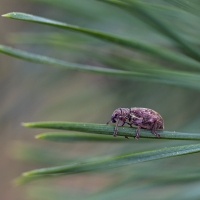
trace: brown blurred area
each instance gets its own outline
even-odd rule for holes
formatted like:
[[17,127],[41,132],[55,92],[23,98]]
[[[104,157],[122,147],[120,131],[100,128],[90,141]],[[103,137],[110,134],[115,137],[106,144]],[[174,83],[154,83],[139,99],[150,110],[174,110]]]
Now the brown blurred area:
[[[1,158],[0,165],[0,199],[8,200],[23,200],[27,199],[27,189],[31,185],[15,186],[14,183],[15,178],[20,176],[24,172],[41,166],[34,163],[34,160],[30,162],[24,162],[17,158],[17,153],[21,148],[32,143],[36,145],[33,149],[37,149],[38,143],[43,145],[43,141],[34,140],[34,135],[42,132],[40,131],[27,129],[21,126],[21,122],[38,121],[55,121],[64,120],[69,121],[106,122],[107,118],[99,118],[100,115],[92,115],[89,113],[98,113],[99,109],[103,112],[109,106],[111,112],[113,108],[108,105],[112,105],[112,99],[106,99],[102,94],[106,87],[103,76],[78,73],[68,72],[47,66],[38,65],[16,59],[6,55],[0,54],[0,123],[1,127],[0,136],[0,154]],[[0,30],[0,43],[20,49],[24,49],[24,47],[19,45],[14,45],[10,39],[10,35],[14,33],[21,32],[29,30],[33,30],[34,24],[0,17],[0,23],[2,28]],[[37,10],[34,10],[34,4],[28,1],[2,0],[0,10],[1,15],[10,12],[24,12],[37,14]],[[63,152],[67,149],[65,144],[53,144],[53,150],[57,149]],[[84,146],[74,149],[72,155],[79,155],[79,152],[84,152]],[[52,143],[45,143],[46,146],[52,146]],[[34,52],[34,46],[33,48],[26,51]],[[73,186],[73,180],[68,182]],[[44,48],[38,48],[40,52]],[[40,13],[43,8],[40,6]],[[83,91],[87,87],[87,92]],[[91,146],[87,145],[88,149]],[[46,51],[44,54],[48,54]],[[98,90],[98,96],[96,94]]]
[[[25,199],[22,192],[22,188],[14,186],[13,181],[22,171],[22,167],[19,163],[12,159],[9,153],[11,149],[11,142],[23,137],[23,134],[25,137],[25,131],[20,125],[21,121],[24,117],[21,111],[24,104],[23,99],[18,97],[21,96],[19,88],[22,87],[22,83],[17,75],[16,70],[16,64],[15,66],[16,59],[0,54],[0,125],[1,129],[0,134],[0,155],[1,159],[0,164],[0,199],[5,200],[12,200]],[[13,21],[2,17],[0,17],[0,43],[5,45],[9,45],[7,38],[8,33],[10,33],[18,31],[26,26],[25,23]],[[1,0],[0,15],[2,15],[9,12],[18,11],[28,12],[32,10],[31,4],[27,2],[18,0]]]

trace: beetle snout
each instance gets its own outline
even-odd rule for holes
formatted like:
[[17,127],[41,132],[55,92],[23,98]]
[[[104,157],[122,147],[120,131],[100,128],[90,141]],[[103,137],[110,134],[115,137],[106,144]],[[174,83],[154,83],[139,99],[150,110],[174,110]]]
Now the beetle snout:
[[112,114],[111,121],[114,123],[116,123],[118,116],[118,114],[114,114],[113,116]]
[[116,123],[116,118],[114,117],[111,118],[112,123]]

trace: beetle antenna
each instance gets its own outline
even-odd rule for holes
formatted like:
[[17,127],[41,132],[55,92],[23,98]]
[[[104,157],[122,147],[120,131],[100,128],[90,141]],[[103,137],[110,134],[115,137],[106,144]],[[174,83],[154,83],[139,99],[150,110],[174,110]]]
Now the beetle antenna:
[[106,123],[108,125],[110,123],[111,119]]

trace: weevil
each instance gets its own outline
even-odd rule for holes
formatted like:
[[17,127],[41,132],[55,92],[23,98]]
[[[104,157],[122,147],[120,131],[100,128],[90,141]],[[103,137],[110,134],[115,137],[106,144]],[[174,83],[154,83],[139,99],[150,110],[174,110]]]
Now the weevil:
[[[151,130],[153,134],[159,138],[161,136],[155,131],[164,129],[164,121],[160,114],[153,110],[148,108],[142,108],[134,107],[132,108],[119,108],[114,111],[112,115],[110,120],[107,123],[107,124],[111,123],[109,122],[116,123],[113,136],[115,137],[117,136],[118,126],[124,126],[124,124],[126,124],[130,125],[131,128],[133,124],[134,125],[137,126],[135,139],[139,139],[140,135],[140,129],[142,128]],[[124,137],[128,138],[127,136]]]

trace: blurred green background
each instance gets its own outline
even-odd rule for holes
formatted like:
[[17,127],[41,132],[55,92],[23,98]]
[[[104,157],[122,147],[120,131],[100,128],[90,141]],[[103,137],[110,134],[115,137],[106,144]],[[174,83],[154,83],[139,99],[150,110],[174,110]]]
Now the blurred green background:
[[[116,155],[131,152],[136,152],[160,148],[193,143],[196,142],[150,139],[131,140],[118,143],[80,142],[76,143],[59,143],[35,140],[34,135],[43,131],[27,129],[20,126],[21,122],[38,121],[65,121],[105,123],[109,120],[113,110],[119,107],[146,107],[156,110],[163,116],[165,123],[165,129],[170,131],[199,132],[200,127],[199,122],[200,118],[199,111],[200,107],[199,100],[199,80],[192,80],[193,86],[181,86],[149,81],[144,79],[140,80],[136,79],[132,80],[83,72],[71,71],[27,62],[0,54],[0,121],[1,125],[0,142],[1,155],[0,168],[1,172],[0,187],[0,199],[35,199],[134,199],[200,199],[199,183],[199,154],[190,155],[151,162],[142,163],[131,166],[100,172],[86,173],[40,180],[16,188],[13,184],[13,180],[25,171],[37,168],[55,166],[82,161],[88,158],[109,155]],[[0,43],[35,53],[72,62],[112,68],[130,67],[130,63],[142,68],[148,66],[142,66],[143,62],[149,63],[150,70],[156,64],[160,64],[164,70],[178,70],[185,73],[185,81],[189,80],[187,74],[191,73],[199,74],[199,70],[160,60],[137,51],[133,51],[80,34],[36,24],[8,19],[0,18]],[[99,30],[127,38],[141,41],[150,45],[156,45],[176,51],[177,46],[163,35],[158,33],[147,25],[124,11],[101,2],[91,0],[27,1],[1,0],[0,14],[4,14],[12,11],[25,12],[88,28]],[[157,16],[164,20],[182,37],[198,47],[199,43],[199,17],[196,11],[199,1],[191,1],[191,6],[183,3],[187,1],[152,1],[145,1],[151,3]]]

